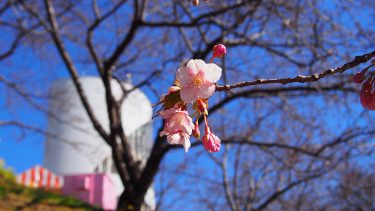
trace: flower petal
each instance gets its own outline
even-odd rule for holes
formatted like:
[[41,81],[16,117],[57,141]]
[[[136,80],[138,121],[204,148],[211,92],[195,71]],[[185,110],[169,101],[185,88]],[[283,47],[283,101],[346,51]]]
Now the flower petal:
[[171,134],[167,136],[167,141],[170,143],[168,144],[178,145],[176,144],[181,144],[181,138],[182,138],[179,133],[173,133],[175,134]]
[[199,91],[199,98],[206,99],[210,97],[214,94],[215,90],[215,85],[211,83],[210,83],[203,85],[200,87],[198,93]]
[[193,79],[194,75],[191,68],[187,67],[181,67],[177,70],[176,77],[176,78],[182,86],[186,86],[190,84],[192,84],[191,83]]
[[195,88],[182,88],[180,92],[180,96],[183,101],[187,103],[192,103],[199,98],[198,97],[197,91],[199,91]]
[[199,59],[192,59],[187,63],[187,67],[191,68],[195,76],[198,72],[200,71],[198,70],[204,70],[206,64],[203,60]]
[[164,130],[160,132],[160,137],[170,134]]
[[204,70],[205,72],[205,78],[210,81],[214,83],[215,83],[220,79],[222,72],[222,70],[218,65],[211,63],[207,64]]
[[183,142],[182,144],[184,148],[186,153],[187,153],[191,145],[190,140],[190,136],[186,134],[183,134]]

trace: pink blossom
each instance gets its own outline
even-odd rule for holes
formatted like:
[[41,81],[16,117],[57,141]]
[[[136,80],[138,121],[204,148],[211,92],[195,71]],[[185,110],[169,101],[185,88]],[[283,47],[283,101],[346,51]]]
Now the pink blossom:
[[208,98],[214,94],[215,90],[215,83],[220,79],[222,71],[220,67],[215,64],[211,63],[207,64],[202,60],[196,59],[198,60],[191,60],[188,62],[186,67],[180,67],[177,72],[176,76],[178,81],[181,86],[180,95],[182,100],[187,103],[191,103],[200,98],[204,99]]
[[190,141],[189,141],[191,133],[194,128],[194,125],[191,118],[186,110],[182,110],[179,108],[175,108],[175,107],[170,109],[161,111],[160,116],[166,120],[163,131],[160,132],[160,136],[162,136],[166,135],[167,137],[167,141],[171,144],[180,144],[184,146],[186,153],[190,145]]
[[168,143],[171,144],[179,145],[183,145],[185,152],[187,152],[191,145],[190,140],[190,135],[189,135],[185,133],[180,131],[180,132],[173,133],[168,135],[167,138]]
[[161,133],[166,135],[180,131],[181,131],[188,134],[189,136],[192,132],[193,127],[194,129],[194,125],[192,122],[192,118],[189,116],[187,111],[173,108],[172,109],[166,110],[160,112],[160,116],[164,118],[166,121],[163,131]]
[[217,44],[219,45],[215,45],[213,48],[213,55],[212,57],[222,58],[226,53],[226,47],[222,44]]
[[217,152],[219,151],[221,146],[221,142],[219,138],[210,131],[211,130],[206,128],[206,133],[203,137],[203,145],[206,150],[206,151],[211,152]]

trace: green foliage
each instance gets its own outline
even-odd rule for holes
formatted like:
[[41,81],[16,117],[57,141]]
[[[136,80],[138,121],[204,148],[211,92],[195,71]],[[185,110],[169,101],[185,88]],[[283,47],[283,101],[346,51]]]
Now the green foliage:
[[16,177],[14,175],[11,169],[10,168],[6,169],[5,167],[5,163],[1,158],[0,161],[0,177],[1,179],[5,179],[6,181],[10,181],[15,182]]

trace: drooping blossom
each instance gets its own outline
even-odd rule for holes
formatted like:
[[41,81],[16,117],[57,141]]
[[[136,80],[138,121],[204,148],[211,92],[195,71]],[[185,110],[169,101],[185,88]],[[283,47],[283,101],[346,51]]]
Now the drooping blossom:
[[187,114],[189,113],[185,110],[181,110],[180,108],[176,109],[175,107],[170,109],[166,110],[160,112],[160,116],[166,120],[165,124],[164,129],[161,133],[165,134],[167,133],[171,133],[179,131],[181,131],[190,135],[192,132],[193,127],[194,129],[194,125],[192,122],[192,118]]
[[222,44],[218,44],[214,46],[213,49],[213,53],[212,57],[215,58],[222,58],[226,53],[226,47]]
[[215,91],[215,83],[220,79],[222,70],[220,67],[215,64],[211,63],[206,64],[203,60],[198,59],[194,60],[191,60],[188,62],[186,67],[180,67],[177,72],[176,76],[177,80],[181,87],[180,94],[182,100],[187,103],[191,103],[195,101],[199,98],[206,99],[213,95]]
[[219,151],[221,146],[221,142],[219,138],[211,132],[211,131],[206,125],[206,133],[203,137],[203,145],[206,150],[206,151],[211,152],[217,152]]
[[173,108],[166,110],[164,110],[160,112],[160,116],[165,119],[165,123],[163,131],[160,132],[160,136],[162,136],[166,135],[167,137],[167,141],[171,144],[180,144],[184,146],[186,152],[187,152],[190,146],[190,141],[189,141],[191,133],[194,128],[194,125],[190,116],[189,116],[187,111],[180,108],[173,107]]

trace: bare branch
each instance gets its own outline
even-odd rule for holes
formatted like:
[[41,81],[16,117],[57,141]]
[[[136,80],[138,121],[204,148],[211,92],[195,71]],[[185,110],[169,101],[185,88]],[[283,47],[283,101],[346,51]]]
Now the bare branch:
[[108,135],[107,133],[97,119],[89,103],[86,95],[79,80],[78,72],[60,37],[59,32],[58,24],[55,15],[54,9],[50,0],[44,0],[49,22],[51,27],[50,34],[62,59],[63,59],[64,63],[70,74],[78,94],[87,114],[89,117],[94,127],[100,135],[104,140],[108,141]]
[[256,85],[265,84],[280,84],[284,85],[286,84],[299,82],[298,83],[314,82],[326,77],[327,76],[339,73],[342,73],[346,71],[363,63],[364,63],[368,62],[371,58],[375,57],[375,51],[373,51],[373,52],[361,55],[362,56],[356,56],[352,61],[345,64],[339,67],[326,70],[322,72],[307,76],[300,75],[293,78],[268,79],[259,79],[252,81],[250,81],[242,82],[230,85],[222,85],[224,86],[217,85],[216,87],[216,91],[227,91],[235,88],[239,88]]

